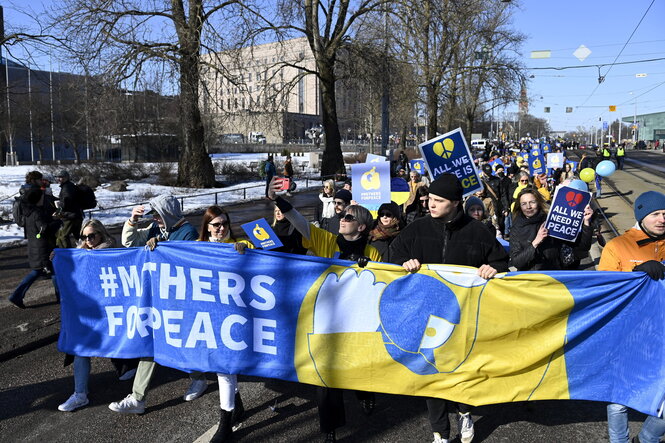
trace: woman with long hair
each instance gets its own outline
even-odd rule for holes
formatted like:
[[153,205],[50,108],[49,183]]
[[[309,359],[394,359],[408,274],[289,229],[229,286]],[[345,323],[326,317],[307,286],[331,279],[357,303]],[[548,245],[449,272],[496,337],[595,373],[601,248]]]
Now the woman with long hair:
[[[65,355],[65,367],[73,362],[75,391],[66,401],[58,406],[59,410],[65,412],[71,412],[90,403],[87,397],[88,391],[88,384],[91,367],[91,357]],[[99,220],[91,219],[83,223],[80,233],[80,239],[76,248],[92,250],[111,248],[115,246],[115,240],[110,235],[104,225]],[[121,380],[128,380],[132,378],[135,373],[138,363],[138,359],[111,359]]]
[[585,208],[582,231],[575,242],[568,242],[549,236],[545,225],[548,209],[541,193],[532,186],[523,189],[519,194],[513,210],[513,224],[510,237],[510,264],[519,271],[538,270],[551,270],[574,269],[579,265],[579,260],[587,254],[590,248],[593,229],[590,225],[590,219],[593,213],[590,207]]
[[319,227],[325,218],[331,218],[335,216],[335,206],[334,202],[335,190],[335,182],[331,179],[323,181],[323,187],[322,191],[319,195],[319,202],[318,202],[315,214],[315,225]]
[[302,246],[302,236],[298,230],[292,225],[277,206],[275,206],[274,210],[272,227],[275,233],[284,246],[278,248],[272,249],[272,251],[283,252],[304,255],[307,253],[307,249]]
[[[217,373],[221,414],[218,429],[211,439],[210,442],[221,442],[226,441],[231,437],[233,424],[240,421],[244,413],[244,409],[238,388],[237,375]],[[214,205],[207,208],[202,218],[200,233],[197,241],[203,241],[233,244],[235,249],[242,254],[245,248],[254,249],[254,245],[248,240],[237,240],[232,232],[230,216],[226,210],[219,206]]]

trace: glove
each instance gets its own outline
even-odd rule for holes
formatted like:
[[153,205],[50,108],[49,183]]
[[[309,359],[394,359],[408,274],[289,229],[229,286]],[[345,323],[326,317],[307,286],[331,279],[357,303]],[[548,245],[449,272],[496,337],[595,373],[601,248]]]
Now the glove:
[[665,278],[665,265],[655,260],[650,260],[634,267],[633,271],[645,272],[651,278],[655,280],[660,280]]
[[146,245],[151,251],[154,250],[157,245],[158,241],[158,237],[152,237],[154,238],[150,238],[146,243]]
[[368,263],[370,260],[370,258],[366,256],[361,256],[356,260],[359,267],[362,268],[366,267]]

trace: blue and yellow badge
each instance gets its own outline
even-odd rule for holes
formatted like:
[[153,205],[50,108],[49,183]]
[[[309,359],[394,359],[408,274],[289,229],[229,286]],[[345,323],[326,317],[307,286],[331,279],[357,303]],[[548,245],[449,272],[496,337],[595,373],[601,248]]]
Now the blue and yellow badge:
[[412,170],[416,172],[417,172],[422,175],[426,172],[426,168],[424,160],[420,159],[416,159],[418,160],[410,160],[411,171]]
[[374,207],[391,201],[390,176],[390,163],[386,161],[381,162],[356,164],[352,165],[352,175],[353,197],[359,204],[369,208]]
[[464,137],[461,128],[452,131],[427,141],[419,145],[420,150],[433,179],[435,179],[442,174],[449,173],[455,174],[461,182],[464,189],[464,196],[469,195],[484,189],[478,172],[474,166],[474,160]]
[[267,250],[277,248],[283,245],[266,220],[264,218],[241,225],[242,229],[246,232],[250,240],[254,245],[255,247]]

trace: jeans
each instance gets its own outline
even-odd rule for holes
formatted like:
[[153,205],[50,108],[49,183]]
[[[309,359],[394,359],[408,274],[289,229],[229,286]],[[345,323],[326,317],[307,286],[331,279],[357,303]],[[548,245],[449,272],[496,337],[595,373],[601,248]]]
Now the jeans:
[[85,357],[75,356],[73,364],[74,372],[75,393],[82,394],[88,394],[88,382],[90,373],[91,365],[91,361],[90,357]]
[[610,443],[629,443],[629,435],[628,420],[627,407],[622,405],[613,403],[607,405],[607,415],[609,439]]
[[512,217],[510,213],[508,215],[504,216],[504,237],[506,237],[510,235],[510,231],[512,227]]
[[30,272],[21,282],[9,298],[10,300],[15,301],[20,301],[22,302],[28,290],[35,281],[43,274],[43,270],[31,270]]
[[659,443],[660,439],[665,433],[665,419],[651,416],[648,416],[643,424],[640,432],[638,436],[641,443]]

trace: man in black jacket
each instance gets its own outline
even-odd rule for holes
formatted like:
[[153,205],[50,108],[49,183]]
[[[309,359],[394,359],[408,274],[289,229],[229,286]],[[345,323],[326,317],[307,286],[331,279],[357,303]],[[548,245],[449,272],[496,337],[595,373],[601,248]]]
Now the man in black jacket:
[[505,192],[503,194],[500,177],[492,175],[492,167],[489,163],[482,165],[482,174],[481,179],[484,185],[483,198],[491,198],[494,204],[495,214],[497,218],[497,223],[502,234],[504,233],[504,210],[507,204]]
[[57,234],[56,241],[57,248],[70,248],[76,246],[76,242],[72,242],[70,238],[70,234],[74,236],[75,240],[78,240],[81,228],[83,217],[83,212],[81,208],[79,191],[76,185],[70,180],[70,176],[67,170],[60,170],[56,176],[56,180],[60,184],[59,207],[56,217],[62,220],[63,224]]
[[[406,227],[390,245],[390,262],[401,265],[409,272],[417,272],[423,264],[448,264],[478,267],[478,275],[485,279],[490,279],[500,272],[508,272],[508,255],[496,239],[482,223],[466,215],[460,205],[463,195],[462,185],[454,174],[442,174],[429,187],[429,203],[430,215],[416,220]],[[434,442],[448,442],[450,427],[447,408],[447,401],[439,398],[428,398],[427,402],[429,418],[434,437]],[[470,413],[470,406],[458,402],[459,418],[459,427],[462,443],[470,443],[474,435],[473,423]]]

